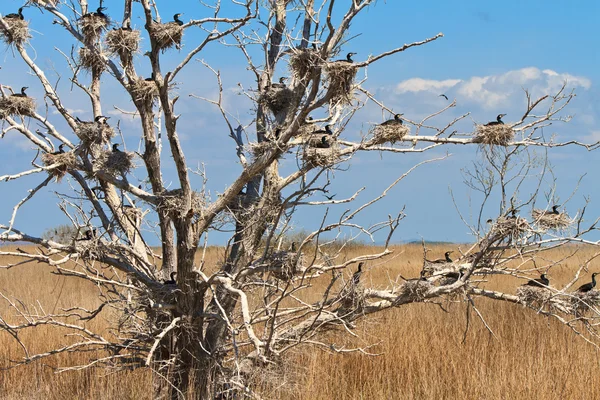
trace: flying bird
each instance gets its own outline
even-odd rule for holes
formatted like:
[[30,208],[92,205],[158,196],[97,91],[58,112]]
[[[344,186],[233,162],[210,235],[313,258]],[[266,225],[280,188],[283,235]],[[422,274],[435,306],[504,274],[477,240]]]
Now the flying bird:
[[444,100],[449,100],[447,96],[445,94],[441,94],[437,97],[443,97],[446,99]]

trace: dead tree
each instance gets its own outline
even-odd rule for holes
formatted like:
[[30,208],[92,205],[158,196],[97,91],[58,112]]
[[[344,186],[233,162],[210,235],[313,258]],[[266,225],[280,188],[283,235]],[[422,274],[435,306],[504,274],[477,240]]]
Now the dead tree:
[[[522,119],[502,127],[501,132],[480,129],[458,136],[453,128],[469,114],[454,118],[438,128],[429,122],[455,106],[455,102],[418,122],[402,115],[402,123],[376,127],[357,141],[349,140],[344,130],[368,100],[394,113],[369,92],[364,72],[369,66],[441,38],[442,33],[362,59],[339,56],[351,51],[345,41],[353,19],[375,2],[367,0],[344,3],[282,0],[230,2],[226,16],[220,4],[187,6],[208,17],[182,22],[161,19],[157,2],[124,0],[122,9],[90,12],[87,0],[29,3],[41,11],[25,15],[53,21],[72,35],[74,51],[60,49],[71,72],[72,87],[87,94],[93,119],[83,122],[64,107],[64,95],[30,54],[27,31],[18,42],[11,39],[12,21],[0,17],[0,28],[12,53],[34,74],[44,95],[37,107],[21,112],[4,81],[0,109],[2,137],[11,130],[22,135],[45,156],[17,174],[0,175],[0,183],[37,174],[41,181],[14,208],[10,220],[1,226],[0,241],[10,242],[26,241],[36,248],[0,254],[48,264],[64,276],[91,281],[99,288],[101,305],[92,311],[79,307],[52,314],[31,310],[6,294],[1,294],[17,318],[0,315],[0,326],[19,340],[18,331],[47,325],[69,330],[78,338],[61,347],[32,355],[23,342],[24,355],[17,365],[67,352],[94,350],[97,355],[82,367],[151,368],[157,372],[156,392],[168,392],[175,399],[193,391],[200,399],[240,391],[251,397],[255,373],[282,361],[287,351],[301,345],[320,346],[331,351],[349,352],[326,343],[323,333],[335,329],[350,331],[356,321],[375,313],[414,302],[432,302],[444,296],[459,294],[476,312],[475,297],[525,304],[579,332],[583,323],[585,339],[597,344],[595,298],[569,294],[567,288],[547,288],[550,294],[537,302],[480,287],[473,277],[507,273],[528,280],[538,272],[514,267],[513,260],[532,260],[545,249],[573,242],[598,246],[584,237],[596,224],[584,229],[580,224],[582,213],[573,216],[577,230],[549,231],[522,213],[512,221],[510,212],[535,203],[537,196],[520,201],[503,193],[495,220],[489,229],[479,223],[472,226],[477,242],[444,271],[434,271],[403,283],[391,282],[388,288],[374,289],[359,280],[340,279],[340,272],[353,271],[359,262],[385,259],[393,253],[387,246],[405,213],[395,209],[381,222],[368,227],[355,224],[354,217],[386,196],[389,190],[423,163],[442,161],[436,158],[418,164],[401,174],[380,196],[358,204],[358,192],[349,198],[320,200],[333,184],[330,173],[359,152],[372,151],[403,154],[422,153],[453,143],[482,147],[486,167],[472,176],[480,177],[486,204],[494,200],[489,185],[511,186],[501,165],[530,147],[587,146],[577,142],[544,142],[535,132],[551,121],[566,121],[563,111],[574,95],[565,88],[536,100],[530,98]],[[242,168],[222,194],[212,198],[204,187],[193,187],[178,129],[177,95],[174,87],[182,70],[205,67],[214,74],[218,98],[195,94],[196,99],[212,104],[223,119],[224,133],[232,139],[232,153]],[[71,240],[61,242],[32,236],[19,230],[17,216],[28,201],[56,178],[69,179],[73,193],[62,198],[60,210],[70,219],[76,233]],[[242,90],[256,108],[250,121],[238,121],[222,102],[223,86],[220,73],[207,62],[194,64],[208,44],[232,46],[244,55],[258,86]],[[102,117],[109,104],[104,103],[100,77],[113,80],[131,100],[136,109],[122,112],[139,117],[142,154],[118,149],[114,122]],[[335,247],[329,233],[371,236],[382,229],[388,232],[384,251],[344,260],[341,256],[344,245]],[[323,223],[292,250],[280,248],[281,240],[294,224],[297,209],[310,206]],[[227,225],[235,232],[219,265],[206,265],[202,249],[210,244],[210,232]],[[90,331],[83,324],[110,309],[117,310],[116,335]],[[161,154],[164,145],[177,169],[177,184],[172,189],[163,182]],[[153,74],[148,80],[138,74],[133,59],[144,52]],[[303,294],[316,281],[325,281],[319,301],[306,301]],[[150,224],[155,223],[161,245],[158,255],[147,243]],[[349,210],[333,221],[327,216],[327,206],[347,203]],[[296,160],[296,171],[282,177],[278,167],[283,158]],[[162,61],[168,56],[176,67],[167,72]],[[315,139],[316,124],[331,127]],[[309,120],[315,110],[328,117],[319,120]],[[478,174],[489,169],[495,176],[491,181]],[[132,181],[132,169],[146,185]],[[199,41],[185,39],[193,31]],[[206,179],[210,171],[194,171]],[[291,77],[277,83],[278,74]],[[139,37],[147,37],[140,51]],[[578,314],[577,322],[567,316]]]

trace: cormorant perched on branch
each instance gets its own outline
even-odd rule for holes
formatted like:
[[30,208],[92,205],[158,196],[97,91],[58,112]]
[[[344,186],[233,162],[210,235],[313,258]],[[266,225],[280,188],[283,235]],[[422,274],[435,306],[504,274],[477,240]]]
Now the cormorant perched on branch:
[[444,253],[445,258],[444,259],[428,260],[427,259],[425,260],[429,263],[439,264],[446,263],[451,263],[454,261],[450,258],[450,254],[454,252],[452,251],[448,251]]
[[444,100],[449,100],[447,96],[445,94],[441,94],[437,97],[443,97],[446,99]]
[[16,93],[11,96],[18,97],[28,97],[26,93],[24,92],[29,88],[27,87],[22,87],[20,93]]
[[599,274],[600,273],[593,273],[592,276],[592,282],[585,284],[579,287],[576,291],[576,292],[585,293],[591,291],[596,285],[596,281],[595,276]]
[[145,81],[150,82],[154,82],[155,80],[155,75],[153,71],[151,74],[151,77],[147,78],[145,78]]
[[380,124],[380,126],[400,125],[404,124],[403,123],[401,116],[404,114],[395,114],[393,119],[390,119]]
[[362,263],[361,261],[358,265],[357,271],[353,274],[352,279],[352,284],[355,286],[359,284],[360,279],[362,272],[363,261]]
[[175,277],[177,273],[175,272],[171,272],[170,275],[170,279],[164,281],[164,284],[176,284],[176,282]]
[[347,54],[346,59],[343,59],[337,60],[334,62],[344,62],[353,63],[352,56],[356,55],[358,53],[352,52],[351,52]]
[[96,236],[96,229],[89,229],[85,231],[84,236],[83,238],[76,239],[76,241],[80,241],[91,240]]
[[333,135],[333,131],[331,129],[330,125],[325,125],[325,129],[321,129],[313,131],[312,133],[315,134],[322,134]]
[[96,12],[93,13],[94,17],[95,16],[103,18],[107,20],[108,18],[108,16],[102,12],[108,8],[104,7],[101,6],[96,9]]
[[508,114],[499,114],[497,117],[496,121],[489,122],[483,126],[488,126],[503,125],[504,123],[501,119]]
[[547,274],[541,274],[539,279],[529,280],[524,286],[542,287],[549,286],[549,280],[546,275]]
[[179,19],[179,16],[183,15],[183,13],[176,13],[178,14],[174,14],[173,19],[176,24],[180,26],[184,25],[184,23],[183,21]]
[[279,79],[279,83],[271,83],[271,85],[269,86],[276,88],[285,88],[286,86],[285,81],[288,79],[285,77],[280,77]]
[[65,144],[64,143],[59,145],[58,151],[52,153],[50,154],[55,155],[65,153],[64,148]]
[[11,13],[4,16],[4,19],[17,19],[24,20],[24,17],[22,11],[23,11],[23,7],[22,7],[18,9],[18,13]]
[[552,211],[547,211],[543,213],[546,215],[557,215],[561,213],[558,210],[559,206],[557,205],[553,205],[552,207]]
[[112,151],[115,152],[120,152],[122,151],[118,149],[119,143],[114,143],[112,146]]

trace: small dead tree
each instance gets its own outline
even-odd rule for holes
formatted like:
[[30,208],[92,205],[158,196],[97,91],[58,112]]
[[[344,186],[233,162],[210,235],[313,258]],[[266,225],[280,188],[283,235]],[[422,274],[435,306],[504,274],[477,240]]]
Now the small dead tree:
[[[151,367],[156,373],[156,392],[180,399],[193,392],[199,398],[233,395],[236,391],[252,397],[253,376],[274,363],[281,362],[288,351],[301,345],[320,346],[330,351],[342,351],[327,343],[323,333],[334,329],[351,331],[356,321],[378,312],[416,302],[432,302],[444,296],[461,296],[485,323],[473,300],[478,297],[523,304],[560,321],[595,344],[599,340],[594,319],[599,317],[595,296],[573,298],[568,289],[575,281],[562,288],[549,287],[540,301],[485,289],[473,277],[508,274],[525,279],[554,265],[523,269],[544,250],[572,242],[600,245],[584,238],[596,226],[581,228],[583,210],[575,218],[577,229],[549,232],[519,211],[537,201],[538,192],[519,203],[514,179],[508,179],[506,165],[520,165],[517,176],[526,176],[533,163],[513,163],[531,147],[586,146],[577,142],[543,142],[536,132],[551,121],[566,120],[562,112],[574,95],[564,87],[557,93],[534,100],[527,93],[528,105],[521,119],[507,126],[509,133],[500,140],[486,139],[484,129],[470,135],[454,135],[453,128],[469,114],[454,118],[439,128],[428,122],[455,106],[454,102],[419,122],[403,116],[405,128],[374,129],[360,141],[350,141],[344,131],[357,111],[370,100],[391,114],[391,110],[368,91],[364,71],[371,65],[441,38],[441,33],[364,59],[336,61],[353,20],[371,6],[374,0],[316,4],[313,0],[232,1],[225,16],[219,1],[194,7],[207,18],[162,23],[157,2],[122,0],[123,8],[104,11],[107,17],[91,15],[87,1],[72,2],[31,2],[41,13],[26,13],[27,18],[46,18],[62,26],[73,37],[73,51],[62,49],[74,88],[88,94],[94,120],[81,122],[63,104],[64,95],[32,57],[26,41],[7,40],[10,50],[37,78],[48,113],[40,113],[41,105],[24,113],[1,109],[2,137],[11,130],[25,136],[41,153],[59,155],[58,143],[75,158],[73,163],[41,162],[33,155],[31,168],[15,174],[0,176],[0,183],[40,173],[41,181],[16,206],[0,234],[0,241],[32,243],[37,250],[12,252],[0,250],[0,254],[48,264],[63,276],[91,281],[100,289],[98,309],[90,310],[78,307],[56,314],[31,312],[8,294],[1,294],[17,318],[0,315],[0,326],[19,340],[18,331],[40,326],[52,326],[75,333],[63,347],[32,354],[23,342],[24,353],[17,365],[68,352],[93,350],[97,355],[84,366],[66,365],[64,369],[105,366],[117,368]],[[377,204],[390,190],[423,163],[441,161],[437,158],[415,164],[377,197],[357,204],[358,192],[348,198],[319,200],[332,184],[330,173],[359,152],[376,151],[398,154],[424,153],[448,144],[467,144],[481,148],[485,163],[473,172],[471,183],[485,194],[482,208],[493,200],[492,188],[503,188],[497,218],[488,229],[479,222],[472,227],[477,242],[446,268],[407,282],[392,281],[388,288],[370,288],[358,278],[344,282],[339,275],[362,261],[385,260],[393,252],[387,247],[405,212],[397,209],[381,222],[366,227],[354,223],[356,215]],[[216,199],[204,187],[194,188],[178,132],[177,97],[174,86],[182,70],[205,67],[214,74],[218,97],[193,96],[212,105],[223,116],[224,133],[233,140],[233,152],[241,167],[238,175]],[[238,121],[224,105],[222,75],[207,62],[194,67],[193,60],[212,42],[236,48],[245,57],[258,86],[242,92],[256,107],[251,121]],[[22,207],[59,173],[71,183],[72,193],[62,198],[60,209],[70,220],[76,233],[71,239],[58,236],[37,238],[19,230],[17,217]],[[114,146],[114,126],[102,116],[105,105],[100,77],[115,81],[134,104],[144,150],[139,158]],[[344,245],[336,247],[322,234],[349,232],[370,237],[380,230],[388,230],[384,251],[348,259],[342,257]],[[300,207],[310,207],[323,217],[319,228],[307,234],[294,250],[278,248],[282,237],[290,230]],[[204,251],[212,231],[226,225],[235,232],[219,265],[207,265]],[[90,331],[84,324],[109,309],[117,311],[112,334]],[[177,187],[168,188],[162,177],[161,146],[168,148],[177,170]],[[145,51],[153,77],[141,78],[133,60]],[[155,222],[162,246],[158,253],[147,245],[150,233],[143,227]],[[349,210],[332,222],[324,209],[335,204],[348,204]],[[279,164],[283,158],[294,158],[298,167],[289,175],[280,175]],[[307,289],[317,282],[325,282],[318,300],[306,300]],[[192,29],[204,35],[197,43],[185,38]],[[162,62],[169,53],[176,64],[167,72]],[[11,22],[0,17],[0,33],[11,30]],[[330,125],[330,131],[313,138],[321,123]],[[308,118],[316,110],[327,116],[319,122]],[[289,81],[277,85],[276,74],[290,75]],[[132,181],[133,168],[145,185]],[[7,86],[2,86],[3,99],[12,96]],[[56,128],[58,118],[69,128]],[[141,17],[143,28],[131,25]],[[30,131],[37,124],[46,132]],[[174,283],[166,278],[176,270]],[[487,170],[494,179],[482,179]],[[506,195],[513,184],[515,196]],[[512,209],[520,213],[510,221]],[[448,273],[461,271],[451,280]],[[250,56],[264,51],[264,57]]]

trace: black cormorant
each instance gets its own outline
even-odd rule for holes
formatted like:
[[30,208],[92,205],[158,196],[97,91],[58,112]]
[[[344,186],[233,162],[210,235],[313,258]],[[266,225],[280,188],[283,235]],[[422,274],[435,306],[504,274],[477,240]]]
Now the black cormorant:
[[600,273],[593,273],[592,276],[592,282],[585,284],[579,287],[576,291],[576,292],[585,293],[591,291],[596,285],[596,281],[595,276],[599,274]]
[[356,55],[358,53],[351,52],[347,54],[346,59],[335,60],[337,61],[335,62],[344,62],[353,63],[352,56]]
[[106,8],[101,6],[96,9],[96,12],[93,13],[94,16],[100,17],[106,19],[108,19],[108,16],[101,11],[107,10],[106,9]]
[[84,232],[84,237],[82,238],[76,239],[76,241],[81,241],[92,240],[96,235],[96,230],[94,229],[89,229]]
[[184,13],[176,13],[178,14],[174,14],[173,19],[176,24],[180,26],[184,25],[184,22],[178,18]]
[[553,205],[552,207],[552,211],[545,211],[544,214],[547,215],[557,215],[561,213],[558,211],[559,205]]
[[541,274],[539,279],[529,280],[524,286],[542,287],[549,286],[549,280],[546,275],[547,274]]
[[114,143],[112,146],[112,151],[117,153],[122,151],[118,149],[119,143]]
[[153,71],[151,74],[151,77],[145,79],[145,81],[150,82],[154,82],[155,80],[155,75]]
[[380,124],[381,126],[398,125],[402,125],[403,123],[401,116],[404,114],[395,114],[393,119],[387,120]]
[[333,131],[331,129],[330,125],[325,125],[325,129],[321,129],[313,131],[312,133],[315,134],[322,134],[333,135]]
[[94,121],[99,125],[108,125],[107,122],[108,119],[110,119],[110,117],[107,117],[100,115],[96,117],[95,117]]
[[27,87],[22,87],[20,93],[16,93],[11,96],[18,97],[28,97],[26,93],[24,92],[29,88]]
[[65,144],[64,143],[59,145],[58,151],[51,153],[54,155],[65,153],[64,148]]
[[501,119],[508,114],[499,114],[497,117],[496,121],[489,122],[483,126],[488,126],[503,125],[504,123]]
[[454,261],[450,258],[450,254],[454,252],[452,251],[448,251],[444,253],[445,258],[443,259],[429,260],[425,260],[429,263],[439,264],[446,263],[451,263]]
[[269,86],[276,88],[285,88],[286,86],[285,81],[288,79],[285,77],[280,77],[279,79],[279,83],[271,83],[271,85]]
[[292,242],[291,245],[290,251],[292,252],[296,252],[297,248],[296,250],[296,242]]
[[23,11],[23,7],[22,7],[18,9],[18,13],[11,13],[4,16],[4,19],[17,19],[24,20],[24,17],[22,11]]
[[362,263],[361,261],[358,265],[357,271],[353,274],[352,279],[352,284],[356,286],[357,285],[359,284],[360,279],[362,272],[363,261]]
[[176,284],[176,282],[175,277],[177,273],[175,272],[171,272],[170,275],[170,279],[164,281],[164,284]]
[[444,100],[449,100],[447,96],[445,94],[441,94],[437,97],[443,97],[446,99]]
[[328,143],[327,136],[323,136],[322,135],[321,140],[316,146],[318,148],[324,149],[326,148],[330,148],[330,144]]

